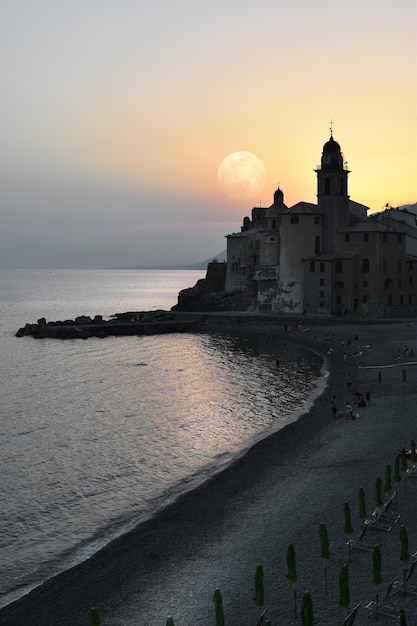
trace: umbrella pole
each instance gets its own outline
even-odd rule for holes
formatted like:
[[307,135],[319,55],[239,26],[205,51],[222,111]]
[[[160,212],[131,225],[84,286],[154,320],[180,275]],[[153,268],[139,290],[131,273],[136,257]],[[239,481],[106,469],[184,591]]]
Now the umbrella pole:
[[327,565],[325,562],[325,571],[324,569],[325,577],[325,592],[327,596],[328,594],[328,590],[327,573]]
[[378,598],[378,590],[377,588],[376,597],[376,621],[378,621],[378,611],[379,607]]
[[297,614],[297,610],[296,593],[296,589],[294,589],[294,622],[296,622]]

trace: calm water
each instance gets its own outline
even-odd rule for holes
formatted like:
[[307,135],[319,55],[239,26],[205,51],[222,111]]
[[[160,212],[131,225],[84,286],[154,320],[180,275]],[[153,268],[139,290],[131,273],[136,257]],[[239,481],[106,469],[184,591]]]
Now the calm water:
[[68,319],[82,314],[110,316],[121,311],[169,309],[177,302],[177,293],[205,275],[202,271],[48,271],[0,270],[1,369],[2,393],[0,444],[1,500],[4,504],[0,521],[0,607],[48,577],[84,558],[139,521],[151,516],[186,490],[192,489],[229,463],[262,436],[297,418],[317,389],[317,362],[304,361],[300,369],[290,348],[281,347],[279,369],[268,338],[237,338],[232,336],[175,334],[151,337],[113,337],[101,339],[56,341],[14,337],[18,328],[43,316],[49,320]]

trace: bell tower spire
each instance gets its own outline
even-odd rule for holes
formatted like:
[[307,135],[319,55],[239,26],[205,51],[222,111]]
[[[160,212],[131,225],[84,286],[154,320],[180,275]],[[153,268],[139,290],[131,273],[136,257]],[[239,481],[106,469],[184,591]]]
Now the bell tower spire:
[[347,165],[344,161],[340,146],[333,138],[332,127],[333,122],[331,120],[330,125],[330,138],[324,145],[321,160],[321,164],[316,171],[317,175],[317,196],[319,209],[324,213],[323,252],[332,252],[337,251],[337,235],[338,229],[350,221],[348,187],[348,176],[349,172]]

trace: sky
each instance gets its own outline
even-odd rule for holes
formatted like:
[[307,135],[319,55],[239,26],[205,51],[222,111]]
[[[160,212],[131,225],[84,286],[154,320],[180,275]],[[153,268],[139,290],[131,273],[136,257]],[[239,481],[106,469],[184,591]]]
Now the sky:
[[[369,207],[371,211],[417,202],[417,6],[415,0],[351,0],[348,4],[327,0],[130,0],[14,0],[0,4],[1,71],[2,93],[0,127],[0,268],[116,268],[142,265],[189,264],[213,257],[226,247],[225,235],[239,231],[244,217],[256,206],[270,206],[278,184],[289,207],[300,201],[316,202],[316,169],[332,126],[334,140],[339,142],[350,170],[348,191],[352,199]],[[229,197],[217,178],[218,167],[228,154],[240,151],[252,152],[263,162],[266,174],[265,186],[253,198]]]

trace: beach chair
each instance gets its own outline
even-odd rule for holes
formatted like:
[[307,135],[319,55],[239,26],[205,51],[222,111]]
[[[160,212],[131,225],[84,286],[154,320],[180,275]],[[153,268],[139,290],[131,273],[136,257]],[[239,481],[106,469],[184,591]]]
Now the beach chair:
[[368,526],[367,524],[364,524],[360,534],[357,539],[349,542],[351,548],[354,548],[372,552],[373,550],[376,546],[376,544],[369,544],[364,541],[364,539]]
[[404,580],[395,579],[393,583],[394,589],[395,589],[394,593],[397,594],[402,593],[405,595],[409,594],[417,597],[417,585],[409,580],[413,578],[413,576],[417,567],[417,561],[414,561],[411,566]]
[[359,602],[354,608],[351,612],[345,619],[343,622],[343,626],[353,626],[355,620],[359,609],[363,602]]
[[365,520],[364,524],[366,524],[368,528],[375,530],[388,532],[391,530],[391,526],[384,517],[384,509],[383,505],[380,507],[376,508],[373,512],[370,517]]
[[397,513],[389,510],[393,502],[397,497],[397,490],[395,490],[382,506],[382,511],[380,515],[380,519],[385,522],[392,523],[397,523],[401,516]]
[[393,595],[393,591],[395,580],[390,582],[382,599],[381,602],[371,601],[366,604],[365,608],[370,611],[369,617],[377,619],[380,615],[381,616],[394,620],[398,623],[399,617],[399,608],[392,603],[391,596]]

